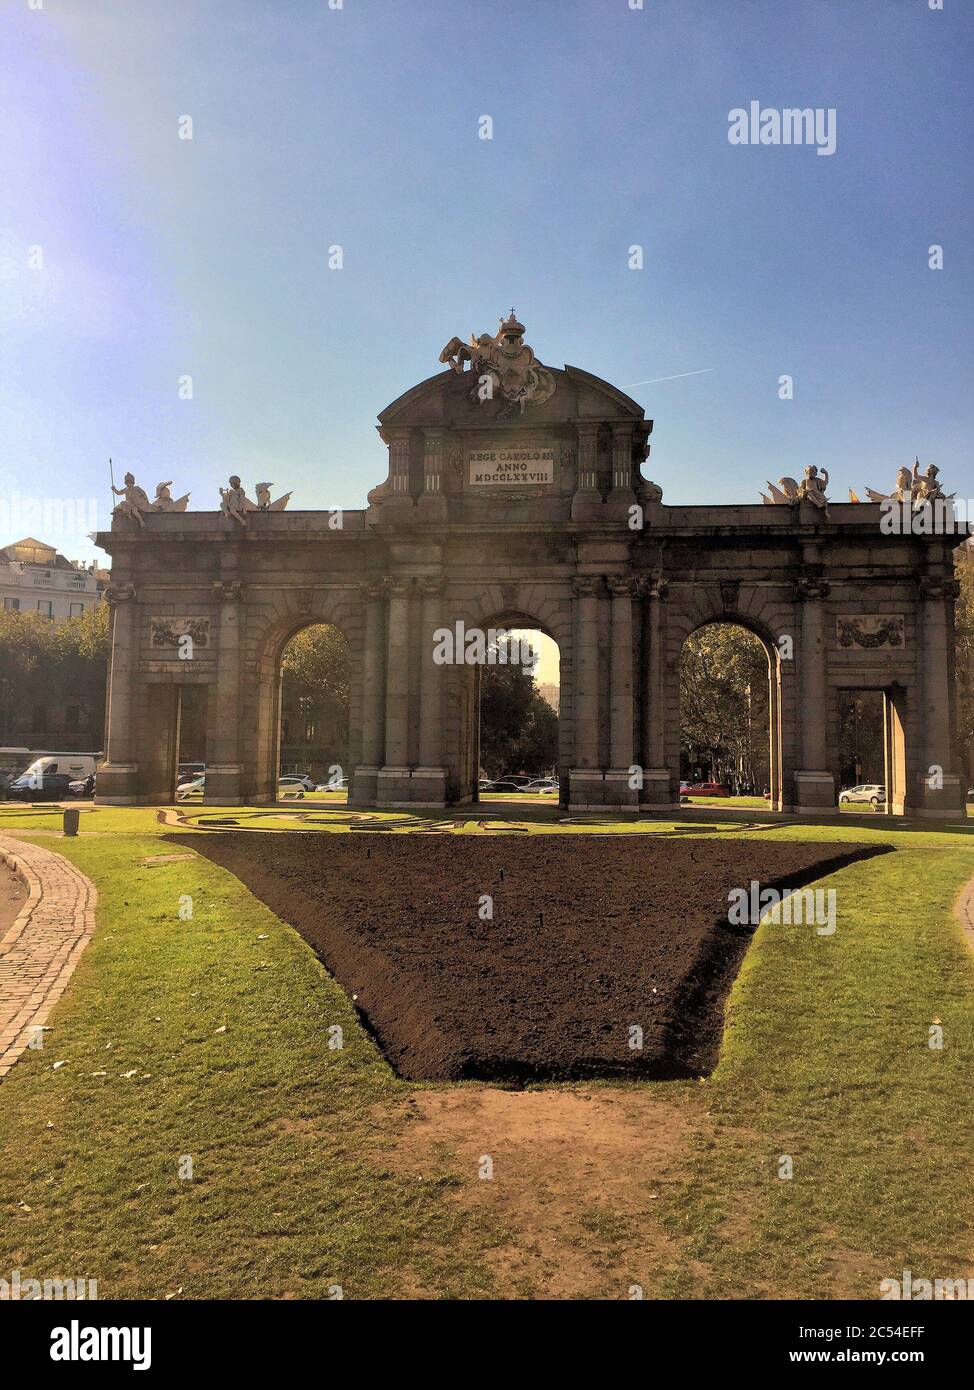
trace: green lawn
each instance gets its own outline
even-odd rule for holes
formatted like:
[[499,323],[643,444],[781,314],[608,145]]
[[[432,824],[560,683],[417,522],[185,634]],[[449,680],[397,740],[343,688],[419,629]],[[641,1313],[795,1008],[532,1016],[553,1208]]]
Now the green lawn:
[[[460,1198],[471,1177],[447,1165],[439,1179],[419,1183],[385,1159],[414,1085],[396,1080],[357,1020],[349,1002],[300,939],[228,874],[201,857],[147,867],[144,858],[185,849],[167,844],[154,810],[100,807],[84,811],[78,839],[54,838],[59,812],[3,807],[0,825],[68,855],[99,887],[98,930],[53,1017],[43,1052],[27,1054],[0,1086],[0,1267],[38,1276],[97,1277],[101,1297],[326,1297],[335,1283],[350,1297],[507,1295],[489,1271],[488,1248],[531,1239]],[[691,1120],[687,1163],[662,1189],[655,1210],[677,1253],[638,1267],[638,1231],[615,1237],[606,1286],[618,1290],[634,1272],[651,1296],[876,1296],[879,1278],[909,1267],[917,1278],[963,1274],[974,1262],[974,1192],[969,1181],[969,1080],[974,1062],[974,959],[950,911],[960,886],[974,873],[968,829],[923,831],[864,826],[791,824],[753,832],[686,821],[618,822],[623,832],[886,841],[899,852],[843,869],[824,883],[838,890],[838,931],[826,939],[803,927],[761,925],[732,994],[721,1064],[705,1083],[648,1083],[631,1089],[677,1098]],[[612,1213],[578,1222],[577,1243],[596,1249]],[[524,820],[519,807],[508,820],[537,834],[586,829]],[[390,813],[373,824],[424,829],[431,819]],[[247,808],[196,808],[190,818],[243,818]],[[927,1046],[935,1019],[944,1026],[943,1050]],[[344,1029],[343,1049],[328,1049],[329,1027]],[[192,1155],[193,1180],[179,1178],[180,1159]],[[778,1177],[781,1155],[791,1155],[794,1177]],[[285,826],[296,813],[288,806],[271,822]],[[460,833],[476,833],[477,821],[459,820]],[[191,896],[192,919],[179,915]]]

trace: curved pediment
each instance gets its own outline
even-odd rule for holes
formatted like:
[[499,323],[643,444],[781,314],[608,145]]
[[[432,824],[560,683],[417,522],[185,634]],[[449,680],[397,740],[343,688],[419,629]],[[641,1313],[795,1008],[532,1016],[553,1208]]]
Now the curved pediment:
[[577,367],[566,365],[563,369],[543,368],[555,387],[550,397],[536,404],[527,399],[522,409],[519,401],[511,402],[502,396],[483,399],[478,392],[479,377],[469,369],[459,372],[448,368],[410,388],[378,414],[380,426],[409,426],[472,427],[507,423],[518,427],[563,422],[622,420],[643,421],[645,411],[638,403],[610,383]]

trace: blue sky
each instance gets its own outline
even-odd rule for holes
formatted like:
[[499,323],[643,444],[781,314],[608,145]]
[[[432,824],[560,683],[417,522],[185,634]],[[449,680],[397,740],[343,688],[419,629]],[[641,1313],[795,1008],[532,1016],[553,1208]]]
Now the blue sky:
[[[98,498],[106,524],[108,454],[151,492],[161,478],[208,509],[230,471],[295,490],[291,506],[357,508],[386,468],[374,416],[399,393],[438,369],[438,351],[452,335],[491,330],[513,304],[543,362],[577,365],[622,385],[676,376],[630,390],[657,422],[648,467],[670,503],[755,501],[765,480],[824,463],[836,498],[886,484],[913,455],[940,464],[948,489],[972,498],[971,8],[955,0],[932,12],[926,0],[788,1],[650,0],[633,12],[627,0],[345,0],[339,11],[318,0],[93,0],[9,0],[0,13],[4,67],[0,169],[0,489],[3,495]],[[729,145],[727,113],[754,100],[766,107],[835,107],[838,148],[827,158],[813,148]],[[95,553],[83,535],[46,536],[72,557]],[[928,269],[927,248],[944,246],[944,270]],[[644,246],[644,270],[628,269],[628,247]],[[794,376],[794,400],[778,399],[780,375]],[[343,246],[344,269],[328,269],[331,244]],[[193,376],[193,400],[178,399],[179,377]],[[493,140],[478,139],[478,119],[493,117]],[[193,140],[177,138],[182,115],[193,117]],[[43,269],[27,264],[33,246],[42,247]]]

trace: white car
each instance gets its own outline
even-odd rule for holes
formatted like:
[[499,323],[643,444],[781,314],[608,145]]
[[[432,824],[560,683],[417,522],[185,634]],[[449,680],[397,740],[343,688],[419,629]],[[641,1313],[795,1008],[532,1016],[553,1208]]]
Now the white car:
[[864,803],[870,803],[875,810],[881,805],[885,805],[886,799],[885,787],[880,784],[861,784],[844,790],[839,794],[839,804]]
[[280,797],[303,797],[307,791],[315,791],[315,783],[305,775],[285,775],[278,778],[278,793]]
[[202,798],[205,790],[205,773],[182,783],[176,789],[177,800],[182,800]]
[[318,783],[314,790],[319,792],[338,791],[348,791],[348,778],[342,777],[329,782]]

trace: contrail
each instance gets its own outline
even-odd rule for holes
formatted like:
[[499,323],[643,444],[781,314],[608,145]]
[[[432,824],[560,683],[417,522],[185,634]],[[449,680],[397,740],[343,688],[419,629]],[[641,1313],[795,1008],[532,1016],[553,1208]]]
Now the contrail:
[[627,390],[639,386],[661,382],[711,372],[716,369],[699,369],[699,370],[677,374],[670,376],[631,383],[625,385],[620,389]]

